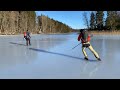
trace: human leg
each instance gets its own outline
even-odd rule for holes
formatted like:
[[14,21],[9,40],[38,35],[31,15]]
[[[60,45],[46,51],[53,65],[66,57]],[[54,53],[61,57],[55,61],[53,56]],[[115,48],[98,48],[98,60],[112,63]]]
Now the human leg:
[[90,44],[89,48],[88,46],[89,49],[94,55],[98,60],[101,60],[98,54],[93,48],[91,44]]
[[84,59],[88,60],[88,58],[87,54],[85,50],[85,47],[82,46],[82,51],[85,57]]

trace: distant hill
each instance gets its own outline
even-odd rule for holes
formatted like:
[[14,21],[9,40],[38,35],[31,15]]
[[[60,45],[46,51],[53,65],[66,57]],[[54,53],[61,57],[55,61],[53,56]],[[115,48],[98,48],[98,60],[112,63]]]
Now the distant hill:
[[23,34],[24,31],[28,30],[32,33],[34,34],[45,33],[65,33],[74,32],[75,30],[74,28],[74,30],[69,26],[61,22],[48,17],[48,16],[43,15],[36,17],[36,15],[35,11],[0,11],[0,34],[3,35],[10,35]]
[[38,28],[41,33],[66,33],[74,31],[73,30],[71,27],[63,23],[48,17],[49,16],[42,15],[37,17],[38,19]]

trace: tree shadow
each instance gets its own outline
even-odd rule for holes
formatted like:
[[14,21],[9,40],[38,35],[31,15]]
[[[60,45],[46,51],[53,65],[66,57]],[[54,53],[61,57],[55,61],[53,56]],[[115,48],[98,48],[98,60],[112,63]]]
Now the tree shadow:
[[[53,52],[48,51],[39,49],[32,48],[28,48],[31,50],[41,52],[53,54],[59,55],[71,58],[82,60],[83,60],[87,61],[85,59],[77,57],[72,56],[59,53]],[[87,60],[93,62],[98,61],[96,60]]]
[[11,44],[14,44],[23,46],[27,46],[24,44],[16,43],[12,42],[8,42]]

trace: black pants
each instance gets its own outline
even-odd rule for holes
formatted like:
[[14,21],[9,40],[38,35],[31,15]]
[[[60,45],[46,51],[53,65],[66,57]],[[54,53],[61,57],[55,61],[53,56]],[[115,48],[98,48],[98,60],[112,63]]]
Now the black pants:
[[84,43],[86,44],[82,44],[82,46],[87,48],[91,45],[88,43]]
[[26,38],[26,44],[28,47],[28,44],[31,45],[30,38]]

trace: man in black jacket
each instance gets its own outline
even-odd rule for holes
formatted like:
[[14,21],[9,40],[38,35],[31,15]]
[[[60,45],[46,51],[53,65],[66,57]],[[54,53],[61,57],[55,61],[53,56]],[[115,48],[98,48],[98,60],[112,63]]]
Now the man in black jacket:
[[26,34],[26,44],[28,47],[28,44],[31,45],[30,38],[31,38],[30,33],[27,29]]

